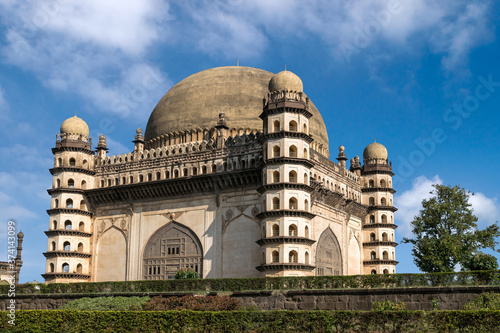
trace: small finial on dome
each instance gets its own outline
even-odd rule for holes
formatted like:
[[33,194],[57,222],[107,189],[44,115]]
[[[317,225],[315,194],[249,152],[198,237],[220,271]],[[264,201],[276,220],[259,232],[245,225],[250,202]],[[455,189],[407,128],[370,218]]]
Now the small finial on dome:
[[340,146],[339,147],[339,152],[344,152],[345,151],[345,147],[342,145]]
[[284,71],[288,70],[286,68],[286,63],[284,66]]
[[75,118],[77,115],[77,110],[75,110]]
[[237,66],[239,66],[239,58],[237,58]]
[[376,137],[374,137],[374,142],[376,142]]

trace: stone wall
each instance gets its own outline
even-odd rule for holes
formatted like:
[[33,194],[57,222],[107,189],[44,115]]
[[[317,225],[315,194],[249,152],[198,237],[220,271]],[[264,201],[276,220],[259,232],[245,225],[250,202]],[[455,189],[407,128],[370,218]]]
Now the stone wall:
[[[370,310],[373,302],[388,300],[395,302],[405,302],[407,310],[433,310],[433,300],[437,300],[439,310],[461,310],[463,305],[484,292],[495,292],[500,293],[500,286],[484,287],[470,286],[472,287],[430,287],[396,288],[357,289],[321,290],[275,291],[263,291],[235,292],[229,296],[238,298],[244,307],[255,306],[262,310],[312,310],[316,309],[325,310]],[[72,300],[83,297],[122,296],[126,297],[135,296],[161,296],[165,297],[193,295],[193,293],[100,293],[96,294],[62,294],[16,295],[16,309],[56,309]],[[0,295],[0,310],[5,311],[10,302],[10,298],[5,295]],[[215,295],[218,293],[211,293],[207,295]]]

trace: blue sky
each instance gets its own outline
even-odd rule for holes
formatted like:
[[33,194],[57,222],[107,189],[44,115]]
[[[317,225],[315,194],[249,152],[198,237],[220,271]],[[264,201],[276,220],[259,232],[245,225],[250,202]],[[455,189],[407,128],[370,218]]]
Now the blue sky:
[[[397,242],[409,234],[409,223],[418,212],[421,200],[428,196],[433,183],[459,185],[475,193],[471,200],[481,228],[499,220],[500,205],[498,201],[500,124],[500,45],[497,40],[500,5],[498,1],[424,0],[367,1],[281,0],[172,1],[148,0],[70,2],[66,0],[40,1],[0,0],[0,179],[0,249],[7,251],[6,234],[8,219],[14,218],[25,234],[21,282],[42,280],[47,242],[49,196],[46,191],[51,185],[52,148],[61,123],[76,112],[88,123],[95,143],[102,132],[107,136],[111,154],[130,152],[135,128],[144,127],[154,106],[170,87],[189,75],[208,68],[239,64],[279,72],[286,67],[301,77],[305,91],[321,112],[328,129],[332,159],[336,156],[338,146],[345,145],[348,158],[362,154],[364,147],[375,140],[387,146],[395,173],[396,203]],[[416,272],[409,244],[397,247],[398,272]]]

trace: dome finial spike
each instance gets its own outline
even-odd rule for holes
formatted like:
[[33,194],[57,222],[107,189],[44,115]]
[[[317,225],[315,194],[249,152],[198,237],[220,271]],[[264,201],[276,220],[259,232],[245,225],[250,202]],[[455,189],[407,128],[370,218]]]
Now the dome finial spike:
[[237,66],[239,66],[239,58],[237,58]]
[[286,71],[287,70],[286,67],[286,63],[284,66],[284,70]]
[[77,115],[77,110],[75,110],[75,118]]
[[376,142],[376,137],[374,137],[374,142]]

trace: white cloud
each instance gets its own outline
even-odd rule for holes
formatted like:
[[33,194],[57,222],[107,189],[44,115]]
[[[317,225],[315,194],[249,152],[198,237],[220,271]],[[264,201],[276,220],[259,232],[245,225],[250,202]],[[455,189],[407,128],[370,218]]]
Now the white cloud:
[[395,215],[395,218],[398,224],[398,233],[404,237],[408,237],[411,236],[411,228],[410,224],[417,215],[422,207],[422,200],[430,198],[433,195],[430,193],[433,189],[432,184],[442,184],[442,179],[437,175],[430,179],[425,176],[421,176],[414,179],[412,185],[411,189],[395,196],[394,199],[395,205],[398,209]]
[[35,1],[2,3],[2,20],[11,24],[6,33],[5,38],[7,44],[2,51],[6,62],[33,72],[46,87],[66,93],[75,93],[92,103],[98,110],[136,120],[143,120],[150,114],[152,101],[157,101],[171,84],[165,76],[147,60],[147,50],[155,43],[160,43],[165,37],[163,22],[168,16],[168,5],[158,0],[136,1],[88,1],[80,3],[59,0],[49,4],[42,4]]
[[478,217],[478,224],[485,225],[489,225],[494,222],[498,221],[500,216],[500,212],[497,203],[497,198],[488,198],[482,193],[475,192],[474,195],[470,195],[469,202],[472,206],[473,210],[473,214]]
[[[414,179],[410,190],[404,192],[394,197],[395,206],[399,209],[395,215],[396,222],[399,224],[398,233],[404,237],[411,237],[411,228],[410,224],[422,208],[422,200],[432,197],[430,192],[434,190],[432,184],[442,184],[443,182],[440,177],[437,175],[430,179],[425,176],[421,176]],[[500,211],[497,205],[497,198],[488,198],[482,193],[477,192],[469,197],[469,202],[472,206],[474,215],[478,217],[478,225],[481,226],[489,225],[493,222],[498,221],[500,216]]]

